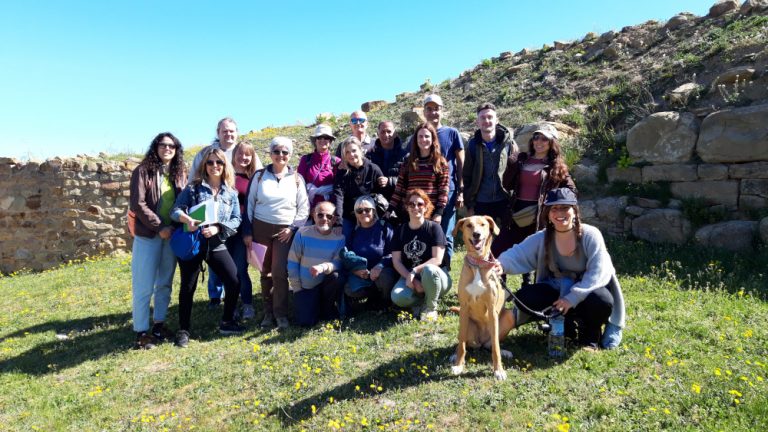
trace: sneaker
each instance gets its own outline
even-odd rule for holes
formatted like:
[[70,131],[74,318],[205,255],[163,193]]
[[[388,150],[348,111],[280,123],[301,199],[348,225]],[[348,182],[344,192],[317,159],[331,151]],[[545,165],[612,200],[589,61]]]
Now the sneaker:
[[274,326],[275,325],[275,321],[273,315],[270,313],[265,313],[264,317],[260,324],[260,327],[265,328],[270,328]]
[[143,349],[148,350],[153,348],[156,346],[153,336],[146,332],[141,332],[137,334],[137,338],[134,345],[135,349],[139,349],[139,350]]
[[181,348],[185,348],[189,345],[190,336],[189,332],[185,330],[180,330],[176,333],[175,340],[175,345]]
[[174,333],[164,325],[165,324],[161,322],[153,324],[152,332],[152,336],[159,342],[164,342],[170,340],[174,337]]
[[276,319],[277,323],[277,327],[280,329],[286,329],[290,327],[290,324],[288,318],[284,317],[279,317]]
[[209,310],[216,310],[221,304],[221,299],[219,298],[211,298],[207,306],[208,311]]
[[253,305],[249,304],[244,304],[242,308],[242,319],[245,320],[251,320],[255,318],[255,311]]
[[422,312],[421,315],[420,320],[422,321],[433,322],[437,321],[438,317],[438,315],[437,311],[431,311],[427,312]]
[[219,329],[219,334],[225,335],[240,334],[244,332],[245,328],[236,321],[234,320],[227,322],[221,322]]

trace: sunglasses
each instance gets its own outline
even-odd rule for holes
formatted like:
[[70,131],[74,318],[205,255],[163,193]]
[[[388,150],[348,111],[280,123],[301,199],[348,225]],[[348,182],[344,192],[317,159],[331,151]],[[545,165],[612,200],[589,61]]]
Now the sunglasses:
[[365,122],[368,120],[364,118],[352,118],[351,120],[350,118],[350,123],[354,125],[366,123]]
[[273,150],[271,153],[274,155],[278,155],[287,156],[290,154],[288,151],[284,150]]
[[331,139],[330,137],[326,136],[319,136],[315,138],[316,142],[318,140],[323,140],[330,141]]
[[373,209],[371,208],[357,208],[356,210],[355,208],[355,213],[359,214],[363,214],[364,213],[368,214],[373,212]]
[[206,163],[207,166],[219,166],[223,167],[225,164],[225,162],[221,160],[207,160]]
[[317,213],[316,216],[317,220],[318,219],[332,220],[334,216],[333,214]]
[[171,144],[161,143],[157,145],[158,149],[175,149],[178,147],[174,144]]
[[414,201],[406,203],[408,204],[406,205],[411,208],[423,208],[427,205],[423,202],[412,202]]

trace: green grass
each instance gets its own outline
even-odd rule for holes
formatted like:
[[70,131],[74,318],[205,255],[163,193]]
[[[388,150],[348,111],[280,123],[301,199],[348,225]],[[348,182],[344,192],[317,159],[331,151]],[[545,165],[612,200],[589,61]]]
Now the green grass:
[[[0,425],[3,430],[87,431],[96,430],[427,430],[752,430],[768,423],[766,299],[768,250],[743,257],[687,247],[656,247],[642,243],[609,241],[628,304],[628,327],[623,345],[617,350],[594,353],[572,350],[563,362],[553,362],[545,355],[546,338],[531,324],[515,331],[501,344],[516,356],[504,362],[510,378],[498,383],[492,377],[488,352],[471,352],[466,375],[452,377],[447,360],[454,348],[458,317],[444,314],[437,323],[418,323],[404,313],[379,316],[367,313],[348,321],[329,323],[311,330],[263,331],[251,327],[242,337],[222,337],[215,332],[220,313],[206,311],[206,287],[199,286],[193,317],[193,341],[185,351],[166,344],[151,351],[131,351],[130,284],[130,256],[74,263],[39,274],[18,274],[0,279]],[[176,327],[177,304],[172,301],[169,325]],[[455,289],[447,304],[456,304]]]

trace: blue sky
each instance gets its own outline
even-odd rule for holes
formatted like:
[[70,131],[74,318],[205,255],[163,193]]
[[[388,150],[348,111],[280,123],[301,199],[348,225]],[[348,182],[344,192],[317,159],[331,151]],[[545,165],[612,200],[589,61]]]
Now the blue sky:
[[27,2],[0,0],[0,156],[37,159],[97,152],[144,152],[155,133],[168,130],[177,135],[186,146],[208,143],[214,136],[217,119],[230,115],[238,121],[241,132],[282,124],[312,124],[318,112],[349,113],[368,100],[393,100],[397,93],[416,90],[427,78],[436,84],[504,51],[537,48],[552,41],[577,39],[591,31],[599,33],[652,19],[665,20],[684,10],[705,16],[714,0],[578,1],[469,1],[301,2],[286,0],[275,2],[130,1],[116,2],[42,0]]

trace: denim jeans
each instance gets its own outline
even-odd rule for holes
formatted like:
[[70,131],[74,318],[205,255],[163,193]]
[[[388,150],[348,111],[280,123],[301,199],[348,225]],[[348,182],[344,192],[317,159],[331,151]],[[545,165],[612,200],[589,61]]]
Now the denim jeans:
[[442,216],[441,223],[441,227],[446,237],[446,246],[445,253],[447,254],[449,264],[453,256],[454,248],[454,241],[453,232],[456,222],[456,213],[455,206],[457,195],[456,189],[449,191],[449,199]]
[[[240,283],[240,294],[243,304],[252,304],[252,282],[248,272],[247,251],[242,239],[242,235],[239,233],[227,239],[226,244],[228,250],[237,268],[237,272]],[[209,299],[220,298],[224,288],[224,284],[220,277],[211,270],[209,271],[208,288]]]
[[170,301],[172,288],[172,284],[177,262],[176,258],[170,246],[170,240],[163,240],[159,235],[152,238],[135,236],[132,249],[132,260],[131,264],[132,278],[132,307],[133,329],[137,332],[149,331],[150,325],[149,315],[151,298],[154,294],[154,307],[153,318],[154,322],[164,322]]
[[[431,312],[436,310],[440,299],[444,297],[451,288],[452,282],[449,275],[441,268],[431,264],[425,266],[419,275],[424,291],[423,307],[422,312]],[[419,297],[412,289],[407,287],[405,278],[401,277],[395,285],[392,291],[391,296],[392,301],[395,305],[403,308],[408,307],[416,306],[420,301]]]

